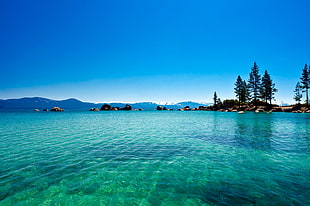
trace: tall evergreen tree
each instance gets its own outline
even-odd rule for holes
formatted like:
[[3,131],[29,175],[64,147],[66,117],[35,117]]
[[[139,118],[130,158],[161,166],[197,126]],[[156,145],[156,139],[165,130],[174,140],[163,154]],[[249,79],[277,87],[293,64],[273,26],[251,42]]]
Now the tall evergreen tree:
[[243,81],[241,77],[240,78],[240,74],[237,78],[235,85],[235,88],[234,88],[237,99],[238,97],[239,106],[240,108],[241,103],[242,93]]
[[239,75],[236,80],[235,86],[234,90],[235,90],[236,97],[238,98],[239,106],[239,108],[242,103],[247,103],[247,102],[250,98],[250,93],[249,88],[245,80],[242,80],[242,79]]
[[309,102],[308,97],[308,91],[310,87],[310,66],[309,69],[307,64],[306,63],[302,71],[302,75],[300,79],[301,79],[301,87],[306,94],[306,104],[308,107]]
[[254,103],[256,103],[259,98],[260,90],[261,79],[259,73],[259,68],[256,63],[255,61],[254,64],[249,75],[250,77],[248,83],[250,91],[251,92]]
[[242,83],[241,98],[241,102],[244,103],[248,103],[246,102],[250,101],[251,97],[249,87],[246,81],[244,79]]
[[247,103],[250,99],[250,95],[249,86],[248,86],[246,81],[244,80],[239,76],[238,76],[235,84],[235,88],[234,88],[237,99],[238,97],[239,104],[239,108],[242,103]]
[[296,87],[295,85],[294,95],[294,99],[299,105],[302,98],[302,89],[300,83],[301,82],[297,82]]
[[265,102],[267,103],[269,99],[269,101],[270,105],[273,98],[274,100],[274,95],[277,90],[275,87],[275,85],[270,77],[270,76],[267,70],[265,70],[265,72],[261,80],[260,95],[261,99],[266,101]]
[[213,96],[214,106],[217,105],[218,99],[216,92],[214,92],[214,98]]
[[222,102],[220,98],[218,98],[217,101],[217,105],[222,105]]

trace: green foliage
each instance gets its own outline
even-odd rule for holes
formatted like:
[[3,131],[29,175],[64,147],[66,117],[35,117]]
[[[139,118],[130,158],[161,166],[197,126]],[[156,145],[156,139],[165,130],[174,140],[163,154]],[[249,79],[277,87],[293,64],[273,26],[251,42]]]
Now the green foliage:
[[247,104],[254,106],[252,105],[259,106],[270,106],[272,105],[264,101],[258,100],[254,101],[253,99],[252,101]]
[[294,95],[294,99],[299,105],[302,98],[302,90],[300,82],[297,82],[296,87],[295,85]]
[[246,81],[244,80],[242,84],[241,97],[241,103],[248,103],[250,101],[251,97],[249,86],[248,86]]
[[251,102],[251,104],[258,105],[256,104],[261,104],[260,100],[261,100],[265,101],[264,105],[265,104],[269,101],[270,105],[273,98],[274,99],[275,92],[277,92],[275,85],[270,77],[269,73],[266,70],[262,78],[261,77],[259,73],[259,68],[256,63],[255,61],[254,64],[249,75],[250,79],[249,77],[248,83],[245,81],[239,76],[236,79],[234,91],[239,102],[239,107],[241,104],[245,104]]
[[223,102],[223,106],[226,107],[233,107],[239,105],[240,102],[238,100],[232,99],[225,99]]
[[271,104],[271,100],[274,99],[274,95],[277,90],[275,87],[275,85],[270,77],[270,76],[267,70],[265,70],[265,72],[263,76],[261,81],[260,92],[260,98],[266,102],[267,103],[269,99],[269,103]]
[[235,84],[235,88],[234,88],[236,96],[237,97],[239,102],[239,106],[243,103],[247,103],[250,98],[250,93],[249,88],[245,80],[242,80],[242,79],[239,74],[239,76],[238,76]]
[[306,104],[308,107],[309,102],[308,97],[308,91],[310,87],[310,65],[309,68],[307,64],[305,64],[303,69],[302,71],[302,75],[300,79],[301,79],[301,89],[303,89],[302,91],[306,93]]
[[214,92],[214,98],[213,96],[214,105],[217,105],[218,101],[218,98],[216,92]]
[[217,104],[220,105],[222,105],[222,102],[220,98],[217,99]]
[[256,102],[259,98],[261,82],[261,79],[259,73],[259,68],[256,63],[255,61],[254,64],[249,75],[250,77],[248,82],[249,88],[253,98],[254,102]]
[[242,93],[243,80],[242,79],[240,76],[240,74],[237,78],[235,85],[235,88],[234,88],[236,96],[237,97],[239,102],[239,106],[240,106]]

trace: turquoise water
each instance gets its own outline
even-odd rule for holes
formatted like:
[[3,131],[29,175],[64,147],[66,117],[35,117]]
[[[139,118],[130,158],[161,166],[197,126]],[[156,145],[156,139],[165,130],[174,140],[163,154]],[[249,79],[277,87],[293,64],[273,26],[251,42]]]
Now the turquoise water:
[[245,114],[195,111],[191,112],[161,111],[128,112],[124,111],[114,112],[70,112],[54,113],[50,112],[0,113],[0,205],[121,205],[228,205],[310,205],[310,114],[273,113],[269,114],[249,112]]

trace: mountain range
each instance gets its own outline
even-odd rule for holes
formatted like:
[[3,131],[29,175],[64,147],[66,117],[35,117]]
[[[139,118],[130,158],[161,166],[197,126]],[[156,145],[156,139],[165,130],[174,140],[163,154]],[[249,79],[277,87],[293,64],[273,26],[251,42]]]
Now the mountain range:
[[[91,108],[100,108],[104,103],[97,103],[83,102],[79,100],[72,98],[64,100],[54,100],[46,98],[38,97],[26,97],[18,99],[0,99],[0,109],[50,109],[54,107],[59,107],[65,109],[78,109],[82,110],[86,109],[88,110]],[[184,102],[180,102],[175,104],[168,104],[164,105],[151,102],[147,102],[129,103],[132,107],[134,109],[155,110],[157,106],[163,106],[170,109],[177,109],[182,108],[186,106],[190,106],[192,108],[202,106],[208,106],[212,103],[200,103],[189,101]],[[127,103],[107,103],[114,107],[120,107],[120,108],[124,107]]]

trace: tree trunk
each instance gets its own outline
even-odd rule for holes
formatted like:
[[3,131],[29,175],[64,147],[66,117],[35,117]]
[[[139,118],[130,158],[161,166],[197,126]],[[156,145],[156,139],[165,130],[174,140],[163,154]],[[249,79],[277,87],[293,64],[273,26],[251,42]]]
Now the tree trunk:
[[309,102],[308,99],[308,88],[306,88],[306,105],[307,107]]

